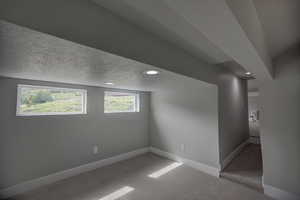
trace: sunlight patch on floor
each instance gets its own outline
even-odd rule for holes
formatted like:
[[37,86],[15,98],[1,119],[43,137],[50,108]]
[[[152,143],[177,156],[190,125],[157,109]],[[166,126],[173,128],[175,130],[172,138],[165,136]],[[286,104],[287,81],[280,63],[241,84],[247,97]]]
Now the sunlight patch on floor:
[[182,165],[184,163],[180,163],[177,162],[173,163],[153,173],[149,175],[148,176],[148,177],[155,178],[159,178],[161,176]]
[[124,186],[126,187],[123,187],[118,190],[116,190],[116,191],[105,196],[98,200],[115,200],[129,193],[130,192],[131,192],[135,189],[133,188],[128,186]]

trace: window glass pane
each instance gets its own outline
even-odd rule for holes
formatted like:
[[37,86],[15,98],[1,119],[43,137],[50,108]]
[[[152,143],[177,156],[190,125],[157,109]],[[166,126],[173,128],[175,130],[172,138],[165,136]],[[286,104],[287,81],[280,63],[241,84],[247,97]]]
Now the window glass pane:
[[111,92],[105,92],[104,107],[104,111],[105,113],[124,112],[139,112],[139,103],[138,94],[132,93]]
[[36,115],[59,114],[85,114],[85,107],[86,91],[84,90],[69,89],[61,88],[42,87],[36,86],[30,86],[20,85],[18,89],[18,103],[17,114],[24,115]]

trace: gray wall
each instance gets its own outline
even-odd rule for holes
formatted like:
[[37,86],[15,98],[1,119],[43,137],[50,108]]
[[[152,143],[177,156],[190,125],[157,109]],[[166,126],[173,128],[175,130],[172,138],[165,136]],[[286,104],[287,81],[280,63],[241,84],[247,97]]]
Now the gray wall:
[[[1,22],[3,44],[13,43],[15,48],[10,48],[11,45],[2,45],[1,62],[4,66],[2,70],[9,68],[13,72],[10,74],[19,73],[19,77],[26,76],[29,78],[47,80],[46,77],[52,74],[51,81],[57,81],[61,75],[61,71],[55,69],[59,66],[68,71],[64,78],[66,82],[72,80],[72,82],[80,81],[86,75],[80,70],[87,71],[92,71],[89,75],[93,74],[93,78],[87,75],[86,80],[90,81],[92,79],[97,80],[101,82],[103,73],[94,73],[93,67],[99,66],[99,69],[103,66],[101,54],[97,51],[80,45],[76,45],[62,40],[32,31],[21,29],[15,30],[14,26],[9,26],[5,23]],[[165,66],[174,70],[214,84],[218,86],[218,103],[219,119],[215,126],[219,126],[220,150],[221,161],[240,144],[244,139],[248,127],[245,123],[247,120],[247,114],[242,106],[243,95],[246,95],[245,81],[238,78],[220,66],[207,65],[177,48],[157,39],[151,37],[145,33],[135,28],[129,33],[145,36],[152,38],[151,40],[146,39],[140,44],[138,42],[134,45],[145,45],[145,47],[149,47],[150,43],[155,51],[147,51],[148,58],[159,65]],[[161,70],[161,80],[156,82],[151,86],[160,89],[165,84],[169,85],[180,84],[191,79],[177,75],[167,75],[172,72],[166,72]],[[190,154],[191,158],[216,166],[216,160],[218,156],[214,156],[209,160],[205,154],[200,155],[203,159],[198,156],[196,151]],[[98,13],[108,17],[106,23],[110,22],[115,25],[126,24],[103,11]],[[192,100],[194,107],[197,102],[205,102],[205,95],[193,96]],[[183,107],[190,108],[188,104],[189,100],[182,96],[178,96],[178,101],[182,102]],[[121,44],[109,43],[117,49],[126,45],[120,41]],[[56,171],[63,168],[58,168],[50,165],[48,171]],[[211,143],[213,148],[218,140],[217,135]],[[184,94],[186,88],[179,89],[181,86],[175,91]],[[20,171],[15,175],[18,176],[23,172],[27,177],[29,172]],[[45,75],[37,76],[36,72],[45,71]],[[213,152],[207,151],[208,155],[214,154],[217,150],[215,147]],[[138,80],[135,87],[139,87],[142,82]],[[155,60],[157,51],[159,54],[160,58]],[[24,177],[12,183],[25,180]],[[106,70],[111,70],[114,66],[109,66]],[[26,42],[19,37],[24,35]],[[71,162],[65,166],[74,166],[74,165]],[[17,124],[14,130],[22,126]],[[144,54],[138,59],[142,59],[147,54]],[[7,157],[7,150],[2,152]],[[116,66],[113,71],[120,70]],[[196,83],[204,83],[194,79]],[[85,123],[91,123],[89,118]],[[64,51],[70,47],[71,51]],[[130,119],[128,127],[132,125]],[[232,123],[235,119],[239,123]],[[108,127],[103,131],[110,131]],[[104,31],[112,31],[112,29],[107,29]],[[129,53],[133,49],[127,49]],[[142,74],[138,71],[138,77]],[[195,87],[188,83],[189,87]],[[152,40],[156,42],[147,43]],[[185,117],[189,118],[192,116],[188,115]],[[101,105],[103,102],[96,102]],[[204,113],[197,113],[201,116]],[[60,116],[59,119],[66,119]],[[149,82],[145,82],[148,87]],[[96,109],[91,111],[96,113]],[[195,127],[200,127],[194,123]],[[14,98],[12,102],[14,107]],[[52,67],[53,63],[56,67]],[[163,83],[166,79],[167,83]],[[128,122],[127,118],[124,122]],[[19,34],[26,32],[26,34]],[[11,37],[4,37],[8,35]],[[85,68],[91,66],[92,68]]]
[[150,138],[150,145],[159,149],[193,160],[218,168],[219,166],[219,151],[218,142],[219,138],[218,127],[218,92],[216,86],[197,80],[182,76],[176,75],[178,77],[176,81],[170,84],[164,84],[157,90],[151,94],[151,115]]
[[[221,67],[208,64],[177,47],[129,23],[98,6],[89,1],[81,0],[69,0],[65,1],[55,0],[50,1],[30,0],[23,2],[15,0],[6,0],[0,2],[0,18],[10,22],[25,26],[46,33],[82,44],[146,63],[195,78],[207,82],[218,85],[219,125],[221,160],[230,153],[243,141],[248,130],[248,114],[244,111],[247,110],[240,101],[247,90],[244,86],[246,81],[241,80]],[[68,7],[68,12],[64,11]],[[236,124],[234,120],[238,121]]]
[[261,117],[261,136],[263,160],[264,172],[264,180],[265,184],[300,195],[299,189],[300,183],[300,125],[299,121],[300,117],[300,49],[292,49],[276,59],[274,62],[276,69],[275,81],[265,83],[260,89]]
[[[236,147],[249,138],[248,112],[247,95],[247,82],[235,76],[231,73],[225,71],[214,77],[218,84],[218,92],[216,92],[215,86],[207,86],[207,84],[193,79],[191,80],[187,78],[179,80],[172,85],[151,94],[151,120],[150,132],[151,136],[150,143],[155,147],[210,165],[214,167],[219,167],[223,161]],[[181,149],[181,144],[185,144],[185,153]],[[216,118],[215,113],[217,107],[218,109],[218,117]],[[218,128],[218,134],[216,134],[216,128]],[[219,152],[219,156],[215,154]]]
[[[5,78],[0,78],[0,91],[1,95],[0,104],[0,131],[1,135],[0,144],[0,189],[25,181],[47,175],[56,172],[67,169],[129,151],[148,146],[148,139],[149,93],[141,93],[141,112],[137,113],[109,114],[104,114],[104,94],[105,88],[73,85]],[[87,89],[87,115],[40,116],[16,117],[16,106],[17,84],[24,84],[41,85]],[[94,145],[99,145],[99,154],[93,154],[92,149]]]
[[[250,136],[255,137],[259,137],[260,135],[260,122],[259,120],[254,122],[250,121],[249,122],[249,132]],[[259,97],[257,96],[250,96],[248,97],[248,101],[249,107],[248,105],[249,111],[249,113],[253,111],[258,111],[259,109]]]
[[239,78],[235,76],[230,73],[223,73],[218,76],[218,87],[219,91],[218,95],[219,101],[219,136],[220,160],[222,166],[222,161],[243,142],[249,138],[248,108],[248,102],[247,81]]

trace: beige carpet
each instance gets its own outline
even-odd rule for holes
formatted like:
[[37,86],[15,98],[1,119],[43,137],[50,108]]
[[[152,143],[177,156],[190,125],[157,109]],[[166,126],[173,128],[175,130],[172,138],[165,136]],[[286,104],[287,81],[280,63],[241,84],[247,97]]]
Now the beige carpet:
[[191,168],[187,166],[174,164],[174,162],[157,156],[153,154],[149,153],[144,155],[108,166],[86,173],[73,177],[15,197],[10,199],[19,200],[66,200],[70,199],[75,200],[133,200],[264,200],[271,199],[256,191],[238,184],[222,179],[211,176]]
[[255,189],[262,192],[263,191],[262,184],[262,174],[263,176],[262,159],[261,149],[260,145],[254,144],[248,144],[242,151],[224,170],[221,174],[221,176],[230,180],[240,183],[245,184],[245,185]]

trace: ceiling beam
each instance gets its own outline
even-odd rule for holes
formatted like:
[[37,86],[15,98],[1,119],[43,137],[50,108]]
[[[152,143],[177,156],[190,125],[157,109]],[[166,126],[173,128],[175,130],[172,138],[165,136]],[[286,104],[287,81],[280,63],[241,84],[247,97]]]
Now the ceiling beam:
[[184,0],[186,1],[178,0],[163,0],[189,23],[195,27],[213,43],[234,60],[241,65],[247,70],[255,74],[256,78],[260,80],[271,80],[273,77],[273,73],[271,63],[267,61],[262,57],[248,37],[247,34],[228,5],[225,0]]

